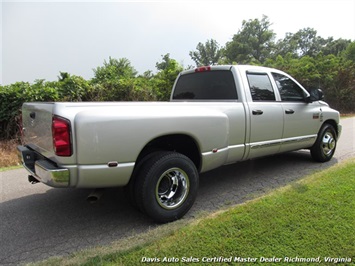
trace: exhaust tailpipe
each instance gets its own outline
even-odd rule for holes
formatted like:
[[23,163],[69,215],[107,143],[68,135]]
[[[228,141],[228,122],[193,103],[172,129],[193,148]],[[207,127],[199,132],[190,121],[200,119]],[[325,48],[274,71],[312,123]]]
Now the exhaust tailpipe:
[[28,175],[28,180],[31,184],[35,184],[41,182],[37,180],[34,176],[30,175]]
[[87,201],[92,204],[97,202],[101,197],[103,193],[104,189],[94,189],[89,195],[88,194]]

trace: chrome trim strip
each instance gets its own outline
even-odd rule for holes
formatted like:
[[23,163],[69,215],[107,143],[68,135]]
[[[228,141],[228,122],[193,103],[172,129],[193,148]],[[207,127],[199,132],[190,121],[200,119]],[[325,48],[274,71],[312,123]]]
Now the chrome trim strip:
[[228,149],[232,149],[243,148],[245,147],[245,144],[240,144],[238,145],[234,145],[228,146]]
[[218,153],[228,151],[230,146],[228,146],[224,148],[218,148],[218,151],[216,152],[210,151],[202,153],[202,156],[207,156],[213,154],[220,154]]
[[[285,144],[295,143],[304,142],[316,139],[317,137],[317,133],[313,135],[304,136],[300,137],[296,137],[285,139],[281,139],[269,141],[265,141],[252,143],[249,144],[251,150],[252,149],[257,149],[262,148],[275,146]],[[248,146],[248,144],[241,144],[237,145],[234,145],[228,146],[225,148],[219,148],[217,153],[228,150],[233,149],[241,148],[245,146]],[[203,152],[202,155],[203,156],[214,154],[211,150],[207,152]]]
[[250,143],[250,149],[256,149],[268,147],[276,146],[281,144],[283,142],[279,140],[275,141],[266,141],[262,142]]
[[311,135],[299,137],[295,137],[291,138],[278,140],[266,141],[260,142],[250,143],[250,148],[252,149],[256,149],[274,146],[279,145],[295,143],[311,141],[311,140],[315,140],[317,138],[317,134],[313,135]]
[[317,138],[317,135],[312,135],[303,137],[290,138],[282,141],[282,145],[284,143],[296,143],[308,141],[312,140]]
[[[111,168],[110,166],[109,168],[107,164],[99,164],[97,165],[79,165],[79,169],[82,170],[82,169],[86,170],[97,169],[107,169]],[[119,164],[115,167],[112,167],[112,170],[113,169],[118,168],[133,167],[135,166],[135,162],[127,162],[125,163],[117,163]]]

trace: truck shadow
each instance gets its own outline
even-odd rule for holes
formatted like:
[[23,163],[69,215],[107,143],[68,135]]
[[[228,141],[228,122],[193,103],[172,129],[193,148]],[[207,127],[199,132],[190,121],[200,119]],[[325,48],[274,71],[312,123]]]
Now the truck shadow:
[[307,175],[327,168],[337,163],[337,159],[333,158],[330,162],[324,163],[315,163],[312,159],[308,150],[301,150],[303,151],[291,152],[233,164],[201,174],[200,179],[200,186],[198,198],[192,210],[194,212],[210,212],[233,205],[242,203],[246,201],[262,195],[272,190],[286,185],[296,181]]
[[[100,200],[93,204],[87,203],[86,198],[91,190],[77,189],[44,189],[43,193],[33,194],[1,203],[0,207],[2,224],[0,228],[3,244],[0,250],[0,264],[16,264],[34,261],[42,260],[55,255],[66,255],[85,248],[104,245],[131,236],[148,231],[159,226],[131,206],[122,188],[106,189]],[[191,219],[204,213],[210,213],[231,205],[242,203],[272,190],[300,179],[305,175],[327,168],[337,163],[336,157],[328,163],[319,164],[312,161],[308,151],[298,151],[239,163],[222,167],[218,169],[200,175],[200,188],[196,203],[184,219]],[[42,183],[35,186],[44,186]]]

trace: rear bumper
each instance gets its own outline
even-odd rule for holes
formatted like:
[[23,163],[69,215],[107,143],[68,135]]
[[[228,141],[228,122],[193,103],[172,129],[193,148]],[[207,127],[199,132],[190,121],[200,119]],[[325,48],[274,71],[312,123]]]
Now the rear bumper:
[[69,169],[58,167],[55,163],[51,161],[34,151],[24,146],[18,146],[17,148],[19,157],[22,163],[24,168],[35,178],[39,181],[49,186],[54,187],[68,187],[70,180],[70,173]]

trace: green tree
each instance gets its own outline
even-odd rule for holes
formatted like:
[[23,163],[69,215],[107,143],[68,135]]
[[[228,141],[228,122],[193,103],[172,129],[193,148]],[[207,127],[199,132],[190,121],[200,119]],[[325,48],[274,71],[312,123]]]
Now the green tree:
[[312,28],[304,28],[295,33],[286,33],[285,38],[278,41],[275,45],[275,49],[274,54],[284,56],[289,53],[296,57],[310,56],[313,57],[317,56],[321,52],[326,55],[331,54],[337,55],[347,48],[349,41],[342,39],[335,40],[332,38],[325,39],[317,35],[317,31]]
[[20,118],[21,108],[22,103],[28,100],[26,97],[27,96],[26,92],[30,89],[31,85],[27,82],[17,82],[13,84],[0,87],[0,139],[13,139],[18,137],[18,133],[20,130],[17,125]]
[[21,107],[24,102],[45,101],[54,101],[58,100],[58,93],[56,89],[47,85],[49,84],[42,79],[37,79],[33,85],[27,82],[18,82],[5,86],[0,86],[0,139],[10,139],[19,138],[20,136],[19,131],[20,133],[22,129],[21,122]]
[[351,61],[355,64],[355,41],[349,44],[344,52],[345,59]]
[[56,83],[59,94],[60,100],[63,101],[79,101],[92,100],[90,96],[92,89],[88,81],[87,81],[83,78],[79,76],[71,75],[69,73],[65,72],[60,72],[60,75],[58,77],[58,82]]
[[94,69],[93,68],[94,74],[93,82],[98,83],[102,83],[106,81],[117,80],[121,79],[122,78],[134,78],[137,74],[137,72],[131,64],[129,60],[126,58],[116,59],[111,57],[110,56],[108,61],[104,60],[103,66],[100,66]]
[[272,67],[282,70],[288,73],[300,82],[306,89],[315,88],[319,88],[323,90],[325,94],[325,99],[330,105],[332,107],[343,113],[355,112],[355,62],[349,60],[345,60],[340,56],[336,56],[332,54],[326,55],[319,53],[316,57],[307,56],[307,55],[300,58],[295,58],[290,52],[284,57],[278,55],[275,60],[271,59],[267,60],[266,65]]
[[311,28],[307,28],[300,30],[292,36],[296,39],[297,45],[297,53],[300,57],[308,55],[309,56],[315,56],[320,51],[320,47],[323,41],[323,39],[322,38],[317,36],[317,32],[315,29]]
[[133,84],[132,83],[132,88],[130,92],[130,100],[135,101],[156,101],[157,97],[154,86],[153,77],[151,76],[140,76],[136,78],[135,77]]
[[321,49],[321,52],[325,55],[334,54],[332,55],[340,56],[347,48],[351,43],[351,41],[350,40],[342,39],[342,38],[335,40],[331,37],[327,39],[326,42]]
[[156,63],[156,67],[159,71],[154,77],[152,81],[155,87],[155,92],[158,100],[165,101],[169,100],[172,88],[176,79],[178,75],[183,69],[183,68],[175,59],[171,59],[169,53],[162,56],[162,61]]
[[245,19],[242,23],[242,28],[233,37],[232,41],[226,44],[225,55],[227,62],[231,63],[235,62],[239,64],[247,64],[251,63],[262,64],[269,57],[272,52],[273,47],[274,43],[275,33],[270,28],[271,24],[267,16],[263,15],[261,20],[257,19],[245,21]]
[[209,39],[211,40],[207,40],[205,44],[199,42],[197,46],[196,47],[196,51],[190,51],[189,54],[192,60],[195,62],[196,66],[205,66],[214,65],[218,63],[222,56],[222,50],[221,50],[217,41],[213,39]]
[[294,37],[294,34],[292,33],[286,33],[286,35],[284,39],[281,39],[277,41],[274,47],[273,55],[278,56],[285,57],[287,54],[287,56],[298,57],[297,51],[298,47],[298,45],[297,41]]
[[103,66],[94,69],[94,77],[91,81],[94,90],[98,98],[103,101],[125,101],[130,100],[130,97],[133,81],[137,74],[137,72],[131,64],[129,60],[125,58],[116,59],[109,57],[109,61],[105,60]]

